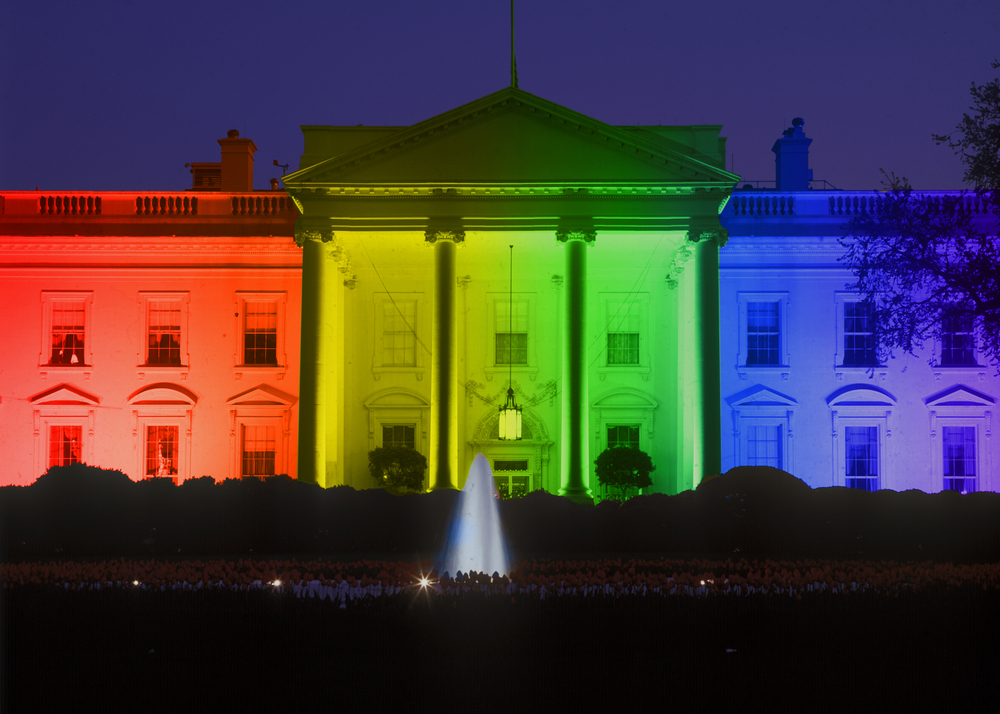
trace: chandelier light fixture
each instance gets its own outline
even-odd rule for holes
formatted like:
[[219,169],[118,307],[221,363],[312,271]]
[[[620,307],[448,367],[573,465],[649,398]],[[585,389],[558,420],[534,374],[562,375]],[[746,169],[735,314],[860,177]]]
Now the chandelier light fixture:
[[513,314],[512,305],[512,253],[513,245],[510,245],[510,279],[509,318],[509,330],[507,340],[507,353],[509,369],[509,386],[507,393],[506,403],[499,407],[499,440],[521,440],[522,430],[521,426],[522,408],[517,405],[514,396],[512,379],[513,345],[512,318]]

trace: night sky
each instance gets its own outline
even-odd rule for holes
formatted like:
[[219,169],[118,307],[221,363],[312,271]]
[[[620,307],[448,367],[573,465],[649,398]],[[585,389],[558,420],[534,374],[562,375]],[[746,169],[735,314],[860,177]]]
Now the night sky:
[[[302,148],[301,124],[410,125],[510,85],[509,3],[505,0],[369,0],[363,3],[325,2],[21,2],[0,3],[0,190],[183,190],[192,184],[185,162],[219,161],[219,140],[233,127],[256,143],[255,188],[282,174],[272,159],[297,167]],[[728,142],[727,166],[746,179],[774,180],[773,143],[796,116],[804,117],[815,177],[842,189],[878,189],[880,167],[908,177],[917,189],[961,189],[962,165],[949,149],[933,144],[930,134],[951,132],[970,105],[969,85],[994,79],[989,61],[1000,58],[1000,4],[996,0],[811,2],[732,0],[692,3],[645,0],[521,0],[517,9],[516,45],[520,88],[610,124],[721,124]]]

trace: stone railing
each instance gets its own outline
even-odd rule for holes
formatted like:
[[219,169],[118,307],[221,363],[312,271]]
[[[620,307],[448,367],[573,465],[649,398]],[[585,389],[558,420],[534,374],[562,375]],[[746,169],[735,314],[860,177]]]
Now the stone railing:
[[101,215],[101,197],[93,195],[43,195],[38,198],[37,206],[39,215]]
[[135,200],[135,215],[198,215],[198,197],[194,196],[138,196]]
[[129,216],[143,220],[153,217],[182,219],[226,216],[232,218],[255,217],[282,219],[294,217],[298,213],[295,204],[283,191],[231,192],[212,191],[200,192],[152,193],[131,191],[78,193],[51,193],[40,191],[2,191],[0,195],[0,216],[32,216],[50,219],[59,218],[64,220],[94,217]]
[[[829,211],[831,215],[858,215],[873,212],[880,207],[884,196],[878,196],[870,195],[862,195],[830,196],[829,201]],[[984,215],[990,212],[990,206],[977,194],[968,194],[960,198],[959,205],[962,209],[977,215]],[[944,199],[955,195],[954,193],[940,192],[928,192],[918,193],[914,192],[913,196],[924,198],[940,207],[944,204]]]
[[[721,216],[730,219],[774,219],[804,220],[808,218],[848,218],[876,211],[886,194],[869,191],[809,191],[785,192],[746,190],[736,189],[733,193]],[[961,197],[960,206],[974,215],[984,217],[991,212],[990,205],[976,194],[970,193]],[[959,191],[929,191],[912,193],[914,198],[922,198],[942,206],[946,199],[959,197]]]
[[743,193],[734,192],[730,201],[730,205],[735,215],[767,216],[794,215],[795,196],[791,194],[760,194],[747,192]]
[[292,201],[289,197],[283,195],[279,196],[269,195],[265,196],[249,195],[232,196],[231,200],[232,210],[232,215],[275,215],[290,212],[296,210]]

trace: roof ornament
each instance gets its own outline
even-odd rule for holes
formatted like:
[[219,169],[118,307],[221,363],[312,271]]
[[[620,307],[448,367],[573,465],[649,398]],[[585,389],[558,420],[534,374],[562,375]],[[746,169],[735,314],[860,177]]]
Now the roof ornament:
[[516,62],[514,44],[514,0],[511,0],[511,87],[517,89],[518,85]]

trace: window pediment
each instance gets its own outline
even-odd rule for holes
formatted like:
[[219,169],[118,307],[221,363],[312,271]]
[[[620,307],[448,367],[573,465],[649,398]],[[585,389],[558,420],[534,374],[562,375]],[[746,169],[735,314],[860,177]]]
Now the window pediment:
[[130,405],[187,405],[194,406],[197,402],[197,397],[191,392],[185,388],[177,385],[166,383],[155,383],[142,388],[127,398]]
[[992,406],[997,402],[994,398],[960,384],[937,393],[925,399],[925,404],[929,407],[954,406],[977,406],[981,407]]
[[36,395],[29,400],[32,405],[97,405],[101,402],[99,398],[75,387],[64,383]]
[[416,392],[401,388],[390,388],[378,392],[364,402],[366,408],[429,408],[430,404],[425,398]]
[[232,406],[250,406],[287,407],[294,405],[297,399],[293,396],[265,384],[262,384],[235,395],[227,400],[226,404]]
[[891,407],[896,405],[896,398],[886,390],[875,386],[858,384],[844,386],[827,398],[828,407],[862,406],[887,406]]
[[616,408],[645,409],[657,409],[658,403],[647,394],[639,390],[627,388],[620,388],[605,394],[593,402],[593,407],[600,409]]
[[777,407],[793,408],[798,406],[797,401],[791,397],[761,385],[757,385],[726,399],[732,408]]

